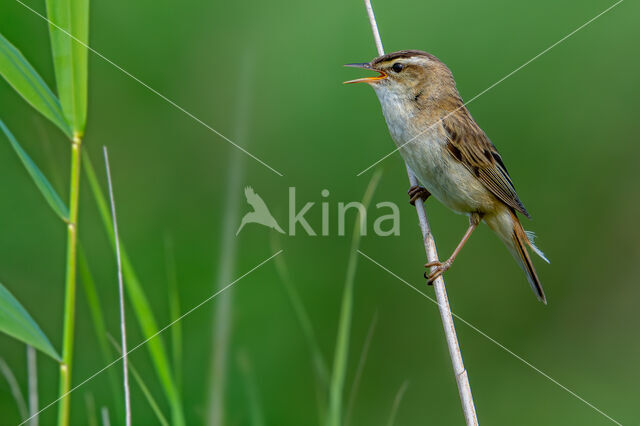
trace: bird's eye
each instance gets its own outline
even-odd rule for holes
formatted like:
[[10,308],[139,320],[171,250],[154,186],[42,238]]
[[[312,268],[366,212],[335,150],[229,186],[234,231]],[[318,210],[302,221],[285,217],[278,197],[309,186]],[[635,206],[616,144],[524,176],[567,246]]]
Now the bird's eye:
[[404,66],[402,63],[396,63],[392,66],[392,70],[397,73],[401,72],[403,70]]

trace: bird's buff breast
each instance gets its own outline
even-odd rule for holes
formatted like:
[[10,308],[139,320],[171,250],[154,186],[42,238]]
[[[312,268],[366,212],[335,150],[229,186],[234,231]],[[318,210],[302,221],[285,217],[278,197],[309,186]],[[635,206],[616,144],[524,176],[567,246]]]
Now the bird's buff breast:
[[423,116],[416,117],[417,109],[411,108],[389,95],[377,91],[382,107],[383,113],[391,135],[402,156],[423,186],[436,198],[452,210],[462,213],[467,213],[484,210],[483,203],[493,201],[482,184],[459,162],[455,160],[447,150],[447,141],[446,136],[439,122],[431,120],[425,120]]

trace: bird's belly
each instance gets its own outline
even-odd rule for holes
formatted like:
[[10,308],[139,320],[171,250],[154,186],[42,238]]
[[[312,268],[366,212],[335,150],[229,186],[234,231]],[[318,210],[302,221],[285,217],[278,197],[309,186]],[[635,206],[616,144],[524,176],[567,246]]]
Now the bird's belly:
[[383,112],[389,131],[401,154],[420,182],[431,194],[449,208],[460,213],[482,212],[489,211],[497,200],[472,173],[460,162],[455,159],[447,150],[447,140],[438,123],[426,124],[415,115],[415,109],[406,106],[399,97],[388,91],[376,90],[382,106]]
[[420,182],[435,198],[454,211],[465,213],[483,211],[485,206],[493,201],[491,195],[478,179],[476,179],[464,165],[453,158],[446,148],[446,139],[438,136],[435,132],[428,132],[410,142],[404,144],[400,150],[401,154]]

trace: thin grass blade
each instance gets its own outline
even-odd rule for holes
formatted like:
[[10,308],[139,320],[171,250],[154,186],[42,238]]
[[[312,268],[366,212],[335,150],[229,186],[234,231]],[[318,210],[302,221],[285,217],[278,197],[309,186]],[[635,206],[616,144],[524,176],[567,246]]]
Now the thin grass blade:
[[39,420],[37,415],[39,403],[38,392],[37,365],[37,354],[35,349],[32,346],[28,345],[26,346],[27,358],[28,392],[28,407],[30,420],[29,423],[30,426],[38,426]]
[[388,426],[394,426],[398,410],[401,402],[407,389],[409,384],[409,380],[405,380],[399,389],[394,399],[388,423]]
[[0,74],[16,91],[21,96],[33,107],[57,126],[70,138],[72,135],[71,129],[64,117],[60,102],[38,73],[17,48],[10,43],[1,33],[0,36]]
[[113,185],[107,147],[103,145],[103,151],[110,203],[114,236],[117,267],[118,287],[120,315],[121,346],[123,355],[122,359],[123,363],[123,379],[125,406],[125,426],[131,426],[132,421],[131,410],[128,363],[125,310],[124,293],[120,244],[115,203]]
[[[95,281],[91,272],[82,244],[78,244],[78,272],[87,300],[96,338],[98,342],[98,346],[102,356],[104,364],[106,365],[112,362],[114,358],[107,337],[107,330],[104,319],[104,316],[96,286]],[[120,418],[124,418],[124,407],[117,378],[115,369],[109,369],[107,373],[108,375],[113,398],[115,403],[116,411]]]
[[[145,384],[144,380],[135,367],[129,359],[129,369],[136,382],[153,411],[159,423],[163,426],[169,426],[169,423],[163,413],[155,399],[149,389]],[[123,354],[122,353],[121,348],[115,339],[110,335],[108,335],[109,340],[119,355]]]
[[[284,256],[280,256],[274,260],[275,262],[276,270],[284,287],[304,336],[311,356],[313,369],[315,374],[317,407],[318,407],[318,424],[322,425],[326,422],[327,397],[330,375],[326,360],[320,348],[312,322],[305,306],[292,279]],[[270,239],[272,250],[275,252],[281,249],[278,238],[280,234],[273,232]]]
[[10,292],[0,283],[0,331],[34,347],[57,361],[61,360],[60,356],[37,324],[26,310]]
[[[207,424],[211,426],[221,426],[227,423],[225,417],[225,401],[227,390],[228,364],[234,292],[230,290],[221,294],[220,300],[215,304],[212,321],[212,335],[213,347],[210,365]],[[229,163],[226,181],[227,192],[225,197],[224,210],[220,234],[220,254],[218,262],[218,272],[214,285],[217,291],[231,281],[236,262],[238,240],[234,234],[235,222],[239,216],[239,211],[241,203],[241,185],[244,172],[244,157],[240,151],[233,149]],[[244,53],[239,69],[236,110],[235,115],[235,140],[241,143],[248,141],[248,131],[251,118],[250,114],[253,61],[254,56]]]
[[167,234],[165,237],[165,264],[169,290],[168,294],[169,298],[169,305],[170,321],[176,323],[170,328],[173,368],[177,388],[181,393],[182,387],[182,327],[181,322],[176,321],[181,314],[180,301],[180,296],[178,288],[175,255],[173,249],[173,241]]
[[249,358],[245,351],[240,351],[238,354],[237,359],[240,370],[243,376],[249,409],[250,420],[249,424],[252,426],[265,426],[264,414],[260,402],[259,390],[255,379],[251,363]]
[[[184,414],[180,394],[175,382],[171,369],[169,360],[162,336],[157,336],[150,340],[146,345],[152,360],[154,367],[171,408],[171,425],[180,426],[185,424]],[[157,334],[159,330],[147,297],[127,254],[124,244],[120,245],[124,283],[137,320],[146,339]],[[111,217],[105,196],[99,183],[89,156],[85,151],[83,155],[84,169],[104,226],[115,252],[115,242]]]
[[47,202],[57,215],[64,221],[69,221],[69,211],[66,205],[59,196],[48,180],[29,156],[2,120],[0,120],[0,127],[7,137],[12,147],[43,196]]
[[13,372],[10,368],[6,363],[3,358],[0,358],[0,372],[4,377],[8,384],[12,395],[14,398],[17,407],[20,414],[20,418],[24,420],[27,416],[27,408],[25,400],[19,385]]
[[105,406],[104,405],[101,409],[102,426],[110,426],[110,418],[108,408]]
[[[288,298],[289,298],[308,345],[313,361],[315,371],[321,383],[328,386],[329,380],[329,369],[318,343],[315,331],[307,310],[293,282],[284,256],[280,256],[275,259],[276,270],[285,288]],[[274,252],[281,249],[280,245],[277,241],[279,234],[271,233],[271,246]]]
[[[340,426],[342,421],[342,411],[344,386],[348,356],[353,305],[354,286],[358,255],[357,251],[359,247],[361,236],[361,218],[359,213],[355,222],[347,269],[340,314],[329,395],[329,405],[328,426]],[[382,174],[379,168],[373,175],[363,196],[362,203],[367,210]]]
[[83,136],[86,120],[88,68],[87,70],[88,56],[87,50],[89,26],[89,0],[46,0],[47,15],[50,22],[49,28],[56,80],[60,102],[65,119],[73,131],[74,135]]
[[85,393],[85,399],[84,397],[85,402],[86,416],[85,418],[88,426],[100,426],[97,419],[95,403],[93,395],[90,391],[89,393]]
[[369,351],[371,342],[376,328],[378,317],[377,310],[372,320],[363,345],[352,386],[349,394],[344,423],[345,426],[349,425],[359,388],[360,382]]

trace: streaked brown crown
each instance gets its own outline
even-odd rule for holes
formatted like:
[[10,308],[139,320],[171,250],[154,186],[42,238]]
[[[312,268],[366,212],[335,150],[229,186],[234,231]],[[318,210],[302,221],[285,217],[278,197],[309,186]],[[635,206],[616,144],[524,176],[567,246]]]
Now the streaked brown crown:
[[371,65],[373,66],[387,62],[390,62],[402,58],[409,58],[417,56],[423,56],[429,59],[434,61],[441,62],[438,58],[431,54],[420,50],[400,50],[402,51],[392,52],[375,58],[371,61]]
[[[371,68],[386,74],[386,78],[380,80],[377,86],[380,90],[389,90],[416,99],[417,106],[423,109],[433,109],[433,107],[427,108],[424,102],[436,102],[438,108],[448,108],[452,104],[457,104],[461,103],[451,71],[445,64],[432,54],[418,50],[402,50],[383,55],[373,59],[370,64]],[[397,69],[400,64],[402,68]]]

